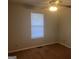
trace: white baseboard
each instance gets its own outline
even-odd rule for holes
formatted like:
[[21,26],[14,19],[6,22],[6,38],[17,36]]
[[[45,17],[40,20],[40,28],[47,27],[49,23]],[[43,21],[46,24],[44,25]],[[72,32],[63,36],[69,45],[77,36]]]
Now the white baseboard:
[[41,46],[51,45],[52,44],[56,44],[58,42],[51,42],[53,43],[49,43],[36,46],[29,47],[16,50],[10,51],[7,53],[12,53],[24,50],[34,48]]
[[[43,46],[54,44],[58,43],[59,42],[51,42],[53,43],[49,43],[36,46],[29,47],[20,49],[10,51],[7,53],[12,53],[20,51],[29,49],[38,47]],[[59,43],[60,44],[65,46],[69,48],[72,48],[68,45],[63,43]]]
[[58,43],[65,46],[66,47],[71,48],[69,45],[62,43]]

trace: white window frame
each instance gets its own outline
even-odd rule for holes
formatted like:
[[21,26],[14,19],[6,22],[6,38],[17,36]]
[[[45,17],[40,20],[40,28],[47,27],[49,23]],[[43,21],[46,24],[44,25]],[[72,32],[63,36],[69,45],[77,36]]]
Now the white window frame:
[[[41,13],[31,12],[31,39],[35,39],[44,38],[44,15],[45,14]],[[36,14],[42,14],[43,16],[43,27],[42,25],[43,29],[43,36],[39,37],[37,37],[33,38],[32,35],[32,15],[33,13]],[[37,24],[37,26],[38,26],[38,25]]]

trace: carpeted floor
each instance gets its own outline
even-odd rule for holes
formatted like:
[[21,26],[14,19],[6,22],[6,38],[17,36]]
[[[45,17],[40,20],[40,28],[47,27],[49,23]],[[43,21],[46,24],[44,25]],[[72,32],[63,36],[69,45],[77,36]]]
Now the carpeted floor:
[[34,48],[22,51],[14,53],[9,54],[9,56],[17,56],[17,59],[71,59],[71,49],[66,47],[59,44],[54,44],[52,45],[44,46],[40,48]]

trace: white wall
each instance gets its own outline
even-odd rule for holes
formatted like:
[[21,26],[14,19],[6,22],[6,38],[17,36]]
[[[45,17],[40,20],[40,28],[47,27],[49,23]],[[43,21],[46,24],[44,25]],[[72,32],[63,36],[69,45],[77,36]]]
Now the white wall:
[[[9,43],[8,41],[9,45],[8,43],[9,47],[9,51],[18,50],[19,49],[28,48],[33,46],[37,46],[50,43],[55,43],[57,39],[57,13],[53,13],[46,11],[41,10],[37,10],[29,9],[21,5],[13,4],[9,4],[9,8],[8,6],[9,10]],[[42,39],[36,40],[32,40],[31,37],[31,15],[30,17],[31,13],[32,12],[39,12],[45,14],[45,20],[44,18],[45,24],[45,37]]]
[[69,47],[71,47],[71,8],[61,7],[58,12],[58,16],[59,16],[58,22],[59,24],[58,23],[59,29],[59,43],[60,43]]

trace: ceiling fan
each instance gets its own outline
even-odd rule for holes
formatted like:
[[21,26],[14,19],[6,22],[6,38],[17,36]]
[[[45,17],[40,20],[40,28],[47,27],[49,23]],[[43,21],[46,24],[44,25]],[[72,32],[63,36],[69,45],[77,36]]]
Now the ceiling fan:
[[51,0],[47,2],[43,2],[36,5],[38,6],[42,6],[44,8],[42,9],[49,7],[49,10],[51,11],[55,11],[59,8],[56,8],[60,6],[64,7],[71,8],[71,5],[63,4],[63,1],[59,0]]
[[71,8],[71,6],[66,4],[61,4],[64,2],[60,0],[52,0],[48,2],[50,3],[48,4],[52,5],[53,4],[54,5],[66,7]]

